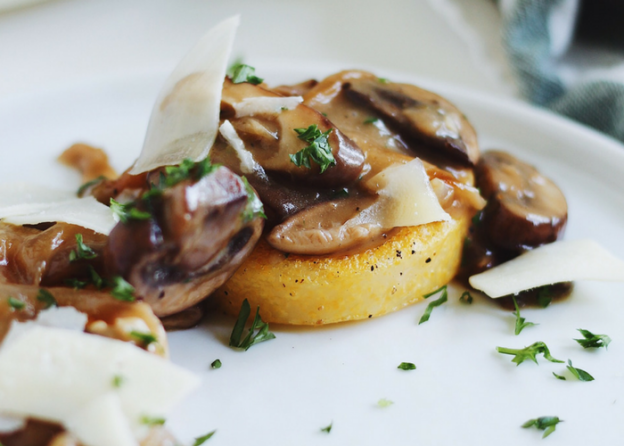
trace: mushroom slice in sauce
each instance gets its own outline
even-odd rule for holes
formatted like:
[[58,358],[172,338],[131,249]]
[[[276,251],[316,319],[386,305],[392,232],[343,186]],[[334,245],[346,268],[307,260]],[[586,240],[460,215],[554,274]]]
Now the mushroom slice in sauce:
[[[294,181],[321,188],[332,188],[350,185],[358,179],[364,166],[364,155],[357,145],[332,124],[329,119],[310,107],[301,104],[291,110],[283,110],[274,114],[259,114],[252,117],[237,118],[234,105],[246,98],[281,97],[277,93],[249,83],[234,84],[227,78],[224,83],[222,99],[222,117],[228,119],[255,159],[267,172],[286,177]],[[321,173],[317,163],[311,163],[311,168],[299,167],[291,161],[290,157],[303,149],[310,144],[300,139],[295,129],[305,129],[315,124],[322,133],[331,130],[327,139],[336,163]]]
[[105,260],[108,271],[113,275],[120,274],[135,287],[136,294],[150,304],[157,316],[167,316],[184,310],[198,303],[229,278],[255,245],[262,231],[263,219],[249,213],[248,204],[251,200],[244,182],[227,168],[219,166],[211,173],[196,181],[186,180],[164,190],[162,194],[149,200],[136,200],[137,209],[150,212],[152,217],[146,220],[130,220],[126,223],[120,223],[111,231],[105,254]]
[[395,127],[409,139],[419,141],[426,145],[443,150],[451,158],[469,165],[474,165],[479,159],[479,149],[475,131],[465,117],[452,103],[438,95],[412,85],[381,81],[372,74],[351,79],[343,85],[346,96],[355,102],[365,105],[383,117],[387,124]]
[[518,250],[535,247],[556,241],[563,233],[567,220],[567,202],[561,190],[549,179],[541,174],[532,166],[519,160],[506,152],[498,151],[489,151],[484,153],[476,169],[477,184],[488,203],[484,211],[482,224],[489,240],[497,247],[510,250]]

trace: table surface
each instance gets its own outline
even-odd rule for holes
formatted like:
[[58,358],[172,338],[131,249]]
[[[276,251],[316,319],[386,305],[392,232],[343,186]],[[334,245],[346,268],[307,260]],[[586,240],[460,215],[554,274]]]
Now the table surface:
[[507,75],[499,37],[500,18],[492,0],[317,0],[313,1],[293,0],[234,0],[222,1],[208,0],[159,1],[151,0],[56,0],[15,8],[8,6],[21,2],[29,3],[38,0],[0,0],[0,99],[16,94],[46,90],[96,77],[116,76],[159,69],[170,70],[204,32],[224,18],[240,12],[242,20],[233,54],[242,56],[250,65],[259,60],[319,60],[340,62],[346,67],[375,66],[404,72],[498,95],[513,96],[512,83]]

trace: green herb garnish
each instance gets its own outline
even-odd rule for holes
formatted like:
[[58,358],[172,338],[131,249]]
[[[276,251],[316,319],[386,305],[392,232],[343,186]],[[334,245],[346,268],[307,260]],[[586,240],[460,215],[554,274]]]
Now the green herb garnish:
[[211,363],[211,368],[216,369],[217,369],[221,368],[222,364],[222,362],[218,359],[217,359]]
[[114,388],[120,388],[122,385],[124,381],[124,380],[123,376],[119,375],[115,375],[112,380],[112,384]]
[[473,297],[468,291],[464,291],[460,297],[459,301],[466,304],[472,304],[473,302]]
[[394,402],[385,398],[383,398],[379,400],[377,404],[379,407],[384,408],[391,406]]
[[593,381],[594,379],[592,375],[585,371],[584,370],[573,367],[571,360],[568,360],[568,365],[565,367],[579,380],[585,382]]
[[293,155],[289,155],[292,163],[299,167],[303,166],[311,170],[310,158],[319,165],[321,174],[330,166],[336,165],[336,161],[334,157],[328,141],[329,134],[334,130],[331,128],[325,132],[321,132],[315,123],[306,128],[298,128],[293,130],[298,134],[298,138],[308,143],[309,145]]
[[85,288],[88,284],[88,282],[86,281],[82,281],[78,279],[66,279],[65,278],[64,283],[68,286],[75,289],[81,289]]
[[110,200],[110,208],[114,215],[124,224],[128,223],[131,220],[147,220],[151,218],[151,214],[149,212],[141,211],[136,208],[134,203],[121,204],[112,198]]
[[329,425],[319,430],[322,432],[330,433],[333,426],[333,420]]
[[93,266],[89,265],[88,268],[91,281],[95,286],[99,291],[107,286],[106,280],[104,279],[98,274]]
[[131,302],[135,301],[134,291],[135,291],[134,287],[120,276],[116,276],[112,278],[112,288],[110,292],[111,295],[118,300],[122,301]]
[[543,438],[545,438],[555,431],[555,426],[559,423],[564,421],[555,416],[545,416],[534,419],[529,420],[522,425],[523,428],[529,428],[533,426],[540,430],[544,430]]
[[141,424],[147,425],[149,426],[164,425],[166,421],[164,418],[160,417],[156,417],[142,416],[140,420]]
[[432,312],[433,308],[441,305],[446,302],[447,302],[448,298],[447,287],[446,285],[434,291],[423,296],[426,299],[442,291],[441,297],[438,299],[429,303],[424,313],[419,322],[419,325],[423,323],[428,321]]
[[380,119],[376,117],[369,117],[362,122],[365,124],[371,124],[376,122]]
[[246,177],[241,177],[244,184],[248,199],[246,207],[243,213],[243,218],[246,223],[252,220],[257,217],[260,217],[265,219],[267,218],[264,212],[263,204],[248,181]]
[[545,308],[549,306],[552,301],[553,297],[552,289],[550,285],[548,285],[539,288],[537,292],[537,296],[536,298],[537,302],[541,307]]
[[[240,312],[231,334],[229,345],[236,348],[242,349],[246,351],[255,344],[275,338],[275,335],[269,331],[269,325],[263,322],[259,314],[259,306],[257,309],[255,317],[247,335],[242,341],[241,339],[245,326],[245,324],[250,314],[250,304],[246,298],[242,303]],[[257,328],[258,332],[254,334],[254,333]]]
[[26,303],[19,300],[11,296],[9,296],[7,300],[8,304],[12,310],[17,311],[23,310],[26,306]]
[[86,190],[95,185],[107,179],[106,178],[105,176],[101,175],[96,178],[85,183],[78,188],[77,192],[77,196],[82,197],[82,196]]
[[129,335],[146,346],[148,346],[153,343],[157,343],[158,341],[156,337],[151,333],[148,333],[136,331],[131,331]]
[[202,436],[195,438],[195,440],[193,444],[193,446],[200,446],[212,437],[216,432],[216,430],[213,430],[213,431],[203,436]]
[[529,322],[525,322],[525,318],[521,317],[519,307],[515,296],[512,296],[512,300],[514,304],[515,310],[514,314],[516,318],[515,329],[515,335],[519,335],[523,329],[527,327],[536,325],[535,323]]
[[74,251],[72,250],[69,255],[70,263],[80,259],[93,259],[97,257],[97,255],[93,249],[83,243],[83,238],[82,234],[76,234],[75,237],[77,244],[77,249]]
[[555,372],[552,372],[555,377],[560,380],[566,380],[566,378],[564,376],[556,374]]
[[255,76],[255,68],[245,64],[239,64],[232,68],[231,80],[235,84],[242,83],[246,82],[256,85],[263,83],[263,79]]
[[407,362],[403,362],[398,366],[398,370],[399,369],[407,371],[410,370],[414,370],[416,369],[416,365],[412,363]]
[[603,347],[607,348],[611,342],[611,338],[607,335],[595,334],[587,330],[581,329],[577,330],[583,335],[584,339],[573,339],[577,342],[584,348],[598,348]]
[[377,79],[378,82],[382,84],[388,84],[390,81],[386,78],[381,78],[381,77]]
[[55,299],[52,294],[48,291],[44,289],[39,289],[39,290],[36,297],[37,300],[45,304],[45,309],[49,308],[53,306],[57,306],[57,303]]
[[500,347],[497,347],[497,351],[502,354],[514,355],[512,361],[518,365],[528,359],[532,360],[533,362],[538,363],[536,357],[537,354],[543,354],[545,359],[551,362],[557,363],[561,363],[565,362],[552,357],[548,348],[544,342],[535,342],[535,343],[523,349],[512,349]]

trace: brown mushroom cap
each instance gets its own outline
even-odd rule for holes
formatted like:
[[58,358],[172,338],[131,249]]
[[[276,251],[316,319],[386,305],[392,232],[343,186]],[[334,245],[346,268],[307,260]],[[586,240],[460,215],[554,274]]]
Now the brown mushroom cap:
[[515,250],[535,247],[556,241],[563,233],[567,220],[567,202],[561,190],[549,179],[541,174],[532,166],[519,160],[506,152],[498,151],[488,151],[483,154],[476,170],[477,184],[488,203],[484,211],[483,223],[487,238],[497,247]]
[[[153,218],[146,220],[134,220],[116,225],[111,232],[105,254],[107,269],[112,275],[120,274],[135,287],[136,294],[150,304],[157,316],[165,316],[180,312],[198,303],[228,279],[252,249],[261,234],[264,220],[258,217],[250,219],[245,216],[248,200],[246,188],[241,179],[225,167],[219,167],[212,173],[195,182],[188,180],[165,190],[162,196],[149,201]],[[148,206],[143,200],[137,207]]]
[[355,102],[368,106],[383,117],[387,124],[395,127],[409,139],[414,139],[434,148],[440,149],[451,158],[462,163],[473,165],[479,160],[479,148],[475,131],[466,118],[452,103],[438,95],[412,85],[379,81],[376,77],[370,75],[352,79],[343,86],[346,95]]

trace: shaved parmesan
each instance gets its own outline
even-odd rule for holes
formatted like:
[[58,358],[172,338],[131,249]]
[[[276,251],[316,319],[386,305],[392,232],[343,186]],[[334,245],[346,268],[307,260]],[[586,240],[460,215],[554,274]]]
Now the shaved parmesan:
[[76,196],[75,192],[56,190],[34,184],[24,183],[10,183],[0,185],[0,219],[9,216],[32,212],[33,207],[41,208],[56,203],[75,200]]
[[379,195],[381,199],[371,207],[361,213],[361,217],[357,217],[352,223],[378,223],[385,228],[409,226],[416,226],[436,221],[447,221],[451,219],[450,215],[443,210],[433,189],[421,160],[417,158],[407,163],[388,167],[368,181],[365,186]]
[[252,153],[245,148],[244,143],[238,135],[236,131],[228,120],[225,120],[219,129],[220,132],[223,137],[236,152],[240,161],[240,167],[242,172],[248,174],[258,171],[263,170],[261,166],[254,160]]
[[0,434],[5,433],[11,433],[23,429],[26,425],[27,420],[22,417],[15,417],[0,415]]
[[232,104],[237,117],[242,117],[263,114],[277,114],[284,110],[291,110],[297,107],[297,105],[303,102],[303,98],[300,96],[294,96],[290,97],[260,97],[244,98],[241,102]]
[[471,286],[486,293],[490,297],[495,298],[542,286],[563,282],[579,280],[624,281],[624,261],[615,257],[593,240],[567,240],[545,245],[525,253],[516,258],[484,272],[470,277],[469,281]]
[[96,398],[74,412],[65,422],[65,427],[83,444],[89,446],[139,446],[123,413],[119,396],[111,392]]
[[[77,427],[77,423],[90,420],[88,412],[101,415],[111,423],[110,430],[116,432],[120,442],[98,443],[84,443],[88,446],[96,446],[100,444],[120,444],[126,432],[119,420],[119,411],[115,408],[117,403],[107,397],[113,390],[118,400],[122,415],[130,427],[133,437],[139,441],[147,432],[148,427],[141,423],[142,416],[163,417],[185,395],[198,385],[198,380],[194,375],[158,356],[148,353],[132,344],[99,336],[57,328],[36,326],[5,343],[0,350],[0,413],[13,416],[28,417],[60,423],[71,429],[77,429],[76,434],[85,439],[99,436],[107,427],[94,422]],[[112,384],[116,376],[123,376],[123,384],[116,389]]]
[[192,50],[178,65],[166,81],[154,105],[142,151],[130,173],[136,175],[162,166],[179,164],[185,159],[189,158],[196,162],[205,158],[216,137],[219,123],[220,104],[223,81],[226,74],[228,60],[240,18],[236,16],[221,22],[202,37]]

